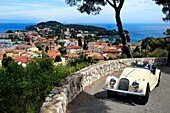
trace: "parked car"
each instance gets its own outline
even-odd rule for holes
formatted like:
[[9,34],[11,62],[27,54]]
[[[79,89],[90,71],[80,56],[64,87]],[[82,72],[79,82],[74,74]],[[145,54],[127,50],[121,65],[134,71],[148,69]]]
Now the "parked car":
[[153,90],[154,88],[159,86],[160,82],[161,72],[162,71],[153,65],[146,62],[141,62],[143,63],[136,62],[134,66],[124,68],[124,69],[121,74],[119,78],[118,78],[114,76],[108,76],[106,79],[104,88],[107,92],[108,97],[111,97],[115,95],[133,95],[138,98],[139,103],[141,104],[145,104],[148,102],[149,96],[149,92]]

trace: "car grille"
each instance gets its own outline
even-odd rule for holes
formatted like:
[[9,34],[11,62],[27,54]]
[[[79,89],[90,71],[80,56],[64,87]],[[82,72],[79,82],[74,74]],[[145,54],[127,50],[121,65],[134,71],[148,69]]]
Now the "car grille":
[[127,78],[123,78],[121,79],[120,79],[118,87],[119,90],[123,90],[128,91],[129,84],[129,80]]

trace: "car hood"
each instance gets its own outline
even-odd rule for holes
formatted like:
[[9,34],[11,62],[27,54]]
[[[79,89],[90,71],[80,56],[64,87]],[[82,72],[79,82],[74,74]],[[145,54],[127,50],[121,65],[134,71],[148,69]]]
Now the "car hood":
[[143,68],[128,67],[124,69],[121,74],[120,78],[134,79],[132,80],[135,81],[133,80],[147,79],[145,80],[149,79],[148,73],[149,75],[151,73],[150,70]]

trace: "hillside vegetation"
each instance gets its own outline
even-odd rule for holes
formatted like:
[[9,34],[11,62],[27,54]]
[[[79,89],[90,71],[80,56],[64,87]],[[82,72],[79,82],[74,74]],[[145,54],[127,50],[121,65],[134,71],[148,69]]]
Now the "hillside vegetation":
[[166,37],[167,38],[157,38],[149,37],[145,38],[142,42],[141,47],[141,49],[139,49],[138,45],[134,51],[133,56],[136,57],[167,57],[168,55],[168,51],[170,42],[170,38]]

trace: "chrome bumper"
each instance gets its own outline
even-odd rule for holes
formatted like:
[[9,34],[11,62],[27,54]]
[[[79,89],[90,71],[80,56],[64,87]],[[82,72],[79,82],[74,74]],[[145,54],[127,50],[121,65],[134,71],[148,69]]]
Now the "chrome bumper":
[[110,88],[109,88],[105,86],[104,85],[103,89],[108,90],[115,92],[121,93],[134,95],[141,96],[146,96],[144,94],[136,92],[133,92],[121,90]]

